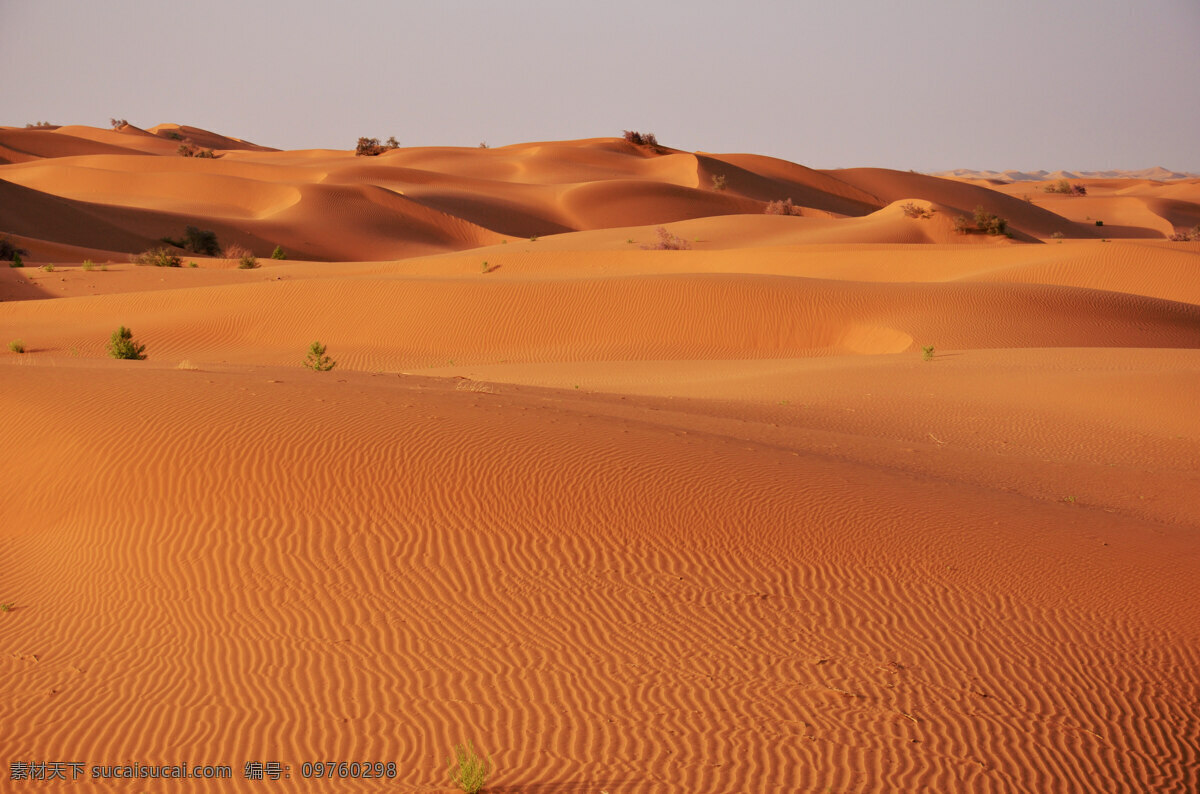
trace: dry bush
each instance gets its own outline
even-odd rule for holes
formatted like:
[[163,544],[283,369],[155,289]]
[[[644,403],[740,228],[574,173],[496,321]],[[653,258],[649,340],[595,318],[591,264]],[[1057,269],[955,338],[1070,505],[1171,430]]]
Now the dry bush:
[[772,201],[767,204],[764,209],[764,214],[773,215],[779,215],[798,216],[802,215],[802,208],[793,204],[792,199],[788,199]]
[[656,231],[659,239],[654,244],[641,247],[645,250],[687,250],[691,248],[690,244],[684,239],[671,233],[664,227],[659,226]]
[[146,266],[169,267],[182,267],[182,260],[166,247],[160,247],[155,249],[151,249],[131,257],[131,261],[138,265]]
[[913,202],[907,202],[900,206],[905,216],[911,218],[920,219],[933,217],[934,212],[933,208],[925,208]]
[[46,121],[37,121],[39,122],[29,123],[25,124],[25,129],[50,129],[55,128],[59,126]]
[[227,259],[241,259],[248,256],[253,256],[252,250],[237,244],[230,244],[225,247],[221,254],[222,258]]
[[126,126],[130,124],[126,119],[120,118],[110,118],[110,124],[113,130],[119,130]]

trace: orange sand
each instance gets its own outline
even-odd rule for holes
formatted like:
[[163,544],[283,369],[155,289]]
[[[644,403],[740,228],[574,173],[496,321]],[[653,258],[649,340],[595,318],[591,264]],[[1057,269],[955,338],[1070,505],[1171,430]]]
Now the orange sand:
[[[1200,245],[1163,239],[1200,213],[1200,183],[1089,179],[1084,199],[870,168],[822,172],[755,155],[643,151],[611,138],[477,149],[399,149],[371,159],[334,151],[280,152],[189,127],[185,134],[221,158],[182,159],[160,128],[0,130],[0,228],[30,252],[25,270],[0,267],[0,478],[0,604],[0,746],[11,761],[232,764],[233,782],[106,783],[112,791],[448,791],[444,757],[465,737],[495,756],[491,792],[1194,792],[1200,770]],[[261,267],[182,253],[196,268],[135,267],[128,257],[193,224],[255,251]],[[394,781],[298,781],[303,760],[395,761]],[[956,235],[950,219],[979,205],[1010,219],[1013,239]],[[145,362],[106,359],[107,335],[124,323],[148,349]],[[243,763],[273,759],[292,765],[289,783],[243,781]],[[321,374],[297,366],[313,338],[325,342],[338,367]],[[687,251],[646,250],[660,224],[691,244]],[[791,196],[801,217],[763,216],[764,202]],[[936,210],[931,219],[906,217],[907,201]]]

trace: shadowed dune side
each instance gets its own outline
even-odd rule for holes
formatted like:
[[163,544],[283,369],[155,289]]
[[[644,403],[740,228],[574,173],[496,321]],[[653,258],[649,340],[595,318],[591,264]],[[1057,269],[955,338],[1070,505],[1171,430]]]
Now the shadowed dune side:
[[31,162],[45,159],[100,154],[143,154],[142,149],[107,140],[101,141],[65,134],[55,134],[48,130],[0,128],[0,164]]
[[725,175],[731,187],[746,196],[766,202],[791,198],[796,205],[848,216],[860,216],[878,210],[884,203],[879,197],[823,172],[783,160],[752,154],[721,154],[706,153],[698,156],[703,170],[707,175]]
[[[495,756],[497,789],[772,792],[801,786],[860,791],[1106,791],[1135,780],[1173,791],[1194,784],[1200,726],[1190,702],[1200,664],[1191,533],[1122,515],[1091,511],[841,460],[802,443],[756,442],[757,421],[742,431],[658,404],[568,400],[545,392],[477,393],[422,379],[298,372],[180,372],[112,361],[108,366],[58,368],[6,365],[0,407],[24,420],[0,426],[0,444],[19,453],[0,460],[10,497],[0,503],[0,563],[6,571],[5,655],[0,660],[0,740],[14,757],[83,757],[93,762],[276,759],[294,764],[319,757],[395,760],[401,787],[444,786],[446,750],[466,733]],[[330,780],[323,791],[376,791],[372,782]],[[237,778],[226,789],[247,792],[262,784]]]
[[[174,134],[186,139],[200,147],[228,151],[246,151],[273,152],[277,150],[188,125],[166,124],[160,124],[148,129],[147,132],[158,137],[166,137],[170,140],[175,140],[169,136]],[[176,149],[179,141],[175,141]]]
[[1035,237],[1047,237],[1056,232],[1075,237],[1083,236],[1100,237],[1104,235],[1077,226],[1066,219],[1034,204],[993,190],[952,180],[912,173],[875,168],[851,168],[823,172],[880,197],[881,203],[889,203],[909,198],[919,198],[956,208],[969,218],[977,206],[1008,220],[1010,227]]

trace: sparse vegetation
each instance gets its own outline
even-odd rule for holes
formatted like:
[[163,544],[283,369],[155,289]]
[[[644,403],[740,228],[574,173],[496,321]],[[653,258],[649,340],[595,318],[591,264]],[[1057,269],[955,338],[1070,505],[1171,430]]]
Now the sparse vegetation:
[[1096,220],[1095,222],[1095,226],[1100,227],[1104,226],[1104,221],[1102,220]]
[[42,266],[41,265],[41,270],[45,272],[55,272],[55,268],[52,263],[48,263]]
[[529,241],[532,242],[537,242],[538,240],[538,235],[534,234],[529,237]]
[[319,341],[313,341],[310,346],[303,365],[315,371],[329,371],[335,366],[336,362],[326,355],[326,346],[321,345]]
[[16,261],[21,256],[28,256],[29,252],[25,249],[20,248],[6,235],[0,237],[0,260],[5,260]]
[[378,138],[359,137],[355,152],[356,156],[377,156],[391,148],[398,148],[398,142],[395,147],[390,145],[395,139],[393,138],[389,139],[389,145],[385,145],[381,144]]
[[182,248],[194,253],[215,256],[221,252],[216,233],[211,230],[202,230],[195,226],[189,225],[185,229],[185,234],[183,238],[162,237],[161,241],[178,248]]
[[901,208],[905,216],[910,218],[921,219],[932,218],[935,211],[933,208],[926,208],[919,205],[914,202],[909,201],[904,203]]
[[26,129],[39,129],[54,128],[59,125],[56,125],[46,121],[39,121],[32,123],[27,123],[25,126]]
[[768,202],[764,209],[764,214],[771,215],[777,215],[798,216],[802,215],[802,211],[801,207],[794,205],[790,197],[785,199]]
[[110,118],[110,124],[113,130],[119,130],[124,127],[129,125],[129,123],[126,119],[120,118]]
[[14,253],[10,265],[11,268],[24,268],[24,263],[20,253]]
[[488,149],[490,148],[486,141],[481,141],[478,146],[478,148],[483,149]]
[[1057,231],[1052,233],[1050,237],[1055,240],[1059,241],[1063,240],[1065,235],[1061,231]]
[[178,154],[185,157],[193,157],[203,159],[215,159],[216,155],[213,149],[202,149],[188,139],[184,139],[177,149]]
[[717,191],[724,191],[727,187],[727,179],[725,175],[721,174],[719,175],[711,175],[711,181],[713,189]]
[[86,272],[91,272],[94,268],[94,264],[92,260],[88,259],[83,261],[81,265],[81,269]]
[[483,789],[492,766],[491,757],[485,759],[476,753],[470,741],[463,744],[456,745],[454,749],[454,755],[447,760],[452,783],[458,787],[466,794],[476,794]]
[[240,257],[238,268],[241,269],[254,269],[259,266],[256,258],[251,254],[247,254]]
[[933,360],[934,356],[934,346],[930,345],[926,346],[922,346],[922,357],[924,361],[929,361]]
[[145,359],[145,344],[139,345],[133,342],[131,329],[121,326],[118,330],[114,331],[107,346],[109,356],[115,359],[140,360]]
[[686,250],[692,247],[685,239],[671,233],[664,227],[661,226],[656,229],[658,239],[654,244],[642,247],[646,250]]
[[12,611],[15,606],[15,602],[8,602],[6,603],[0,603],[0,612],[8,613]]
[[624,130],[623,135],[625,141],[636,146],[643,146],[657,153],[661,151],[658,142],[654,133],[641,133],[636,131]]
[[273,251],[271,255],[271,259],[276,260],[286,260],[287,258],[286,254],[280,245],[277,245]]
[[182,262],[180,258],[165,247],[161,247],[154,249],[150,249],[132,257],[132,261],[137,265],[163,267],[182,267]]
[[982,206],[977,206],[974,212],[973,222],[964,216],[957,216],[954,220],[954,230],[961,234],[971,234],[1006,235],[1011,236],[1008,231],[1008,221],[994,214],[986,212]]
[[18,354],[22,354],[26,352],[23,340],[18,339],[9,342],[8,349],[12,352]]
[[166,131],[163,136],[172,140],[183,141],[183,136],[179,133],[175,131]]
[[221,254],[223,259],[240,260],[245,257],[253,255],[251,250],[243,246],[236,244],[230,244],[224,248]]
[[1085,196],[1087,193],[1086,187],[1078,184],[1074,185],[1065,179],[1060,179],[1055,183],[1045,185],[1043,189],[1045,193],[1061,194],[1075,196]]
[[1196,225],[1189,230],[1180,228],[1175,230],[1168,240],[1176,242],[1200,241],[1200,225]]

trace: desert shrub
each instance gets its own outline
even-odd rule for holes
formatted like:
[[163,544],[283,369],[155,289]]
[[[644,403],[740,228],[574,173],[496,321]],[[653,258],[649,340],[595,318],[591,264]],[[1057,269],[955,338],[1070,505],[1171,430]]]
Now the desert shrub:
[[773,215],[778,215],[797,216],[802,215],[802,209],[798,206],[794,205],[791,199],[787,199],[768,202],[764,209],[764,214]]
[[172,140],[183,141],[183,136],[179,133],[175,131],[168,131],[164,133],[164,137]]
[[1060,179],[1056,183],[1045,185],[1043,189],[1045,193],[1050,193],[1077,196],[1084,196],[1087,194],[1086,187],[1082,185],[1074,185],[1065,179]]
[[129,125],[129,123],[126,119],[120,118],[111,118],[110,122],[112,129],[117,130]]
[[977,206],[974,212],[973,220],[960,215],[954,219],[954,230],[961,234],[978,233],[992,235],[1008,235],[1007,220],[996,215],[986,212],[982,206]]
[[1060,231],[1056,231],[1051,235],[1051,239],[1054,239],[1060,241],[1064,238],[1064,234]]
[[484,787],[491,768],[491,758],[484,759],[476,753],[470,741],[463,744],[456,745],[454,749],[454,755],[447,760],[452,783],[459,788],[466,794],[477,794]]
[[56,127],[56,125],[46,121],[40,121],[33,123],[27,123],[25,126],[26,129],[43,129]]
[[387,147],[381,145],[379,139],[375,138],[359,137],[355,152],[356,156],[376,156],[386,151]]
[[1102,227],[1104,224],[1103,220],[1096,220],[1095,222],[1095,226],[1100,227]]
[[287,257],[284,251],[280,245],[277,245],[270,256],[274,260],[286,260]]
[[17,258],[23,255],[28,257],[29,253],[26,249],[19,248],[7,235],[0,236],[0,260],[8,260],[13,261]]
[[122,325],[118,330],[114,331],[107,346],[109,356],[116,359],[140,360],[145,359],[145,345],[139,345],[133,342],[131,330]]
[[901,208],[906,217],[919,219],[932,217],[935,211],[931,208],[925,208],[911,201],[903,204]]
[[22,340],[18,339],[12,341],[8,344],[8,348],[12,353],[21,354],[25,352],[25,348]]
[[51,263],[47,263],[40,268],[45,272],[55,272],[55,266]]
[[24,263],[22,258],[19,253],[14,253],[9,267],[16,268],[24,268]]
[[183,139],[183,141],[177,149],[178,154],[185,157],[193,157],[203,159],[217,159],[213,149],[202,149],[188,139]]
[[393,136],[389,136],[386,142],[386,149],[398,149],[400,145],[397,139]]
[[671,233],[664,227],[659,226],[656,230],[659,239],[652,245],[642,247],[646,250],[686,250],[691,248],[690,244],[684,239]]
[[254,269],[259,266],[256,258],[251,253],[240,257],[238,268],[241,269]]
[[184,240],[177,242],[164,237],[165,241],[195,253],[216,256],[220,251],[217,235],[213,230],[202,230],[195,226],[189,225],[185,229]]
[[318,371],[326,371],[330,370],[335,366],[336,362],[326,355],[326,346],[321,345],[319,341],[313,341],[310,346],[302,366]]
[[1180,228],[1175,230],[1173,234],[1168,239],[1175,242],[1200,241],[1200,224],[1189,230]]
[[1000,235],[1007,233],[1007,220],[991,213],[987,213],[982,206],[977,206],[974,213],[975,226],[979,230],[990,235]]
[[658,142],[654,133],[642,133],[635,131],[625,130],[623,133],[624,140],[636,146],[644,146],[656,152],[660,151]]
[[488,149],[490,148],[486,141],[481,141],[479,144],[478,148],[483,149]]
[[245,257],[253,255],[251,250],[243,246],[236,244],[230,244],[223,249],[222,253],[222,257],[226,259],[235,259],[240,260]]
[[89,259],[83,261],[81,265],[81,269],[86,272],[92,271],[94,267],[93,261]]
[[136,265],[163,267],[181,267],[182,263],[181,259],[165,247],[160,247],[155,249],[151,249],[135,256],[131,259]]
[[727,187],[727,179],[725,175],[721,174],[722,175],[712,175],[711,180],[713,189],[719,191],[724,191]]
[[922,346],[922,354],[923,360],[928,361],[933,360],[934,356],[934,346],[931,345],[927,346]]

